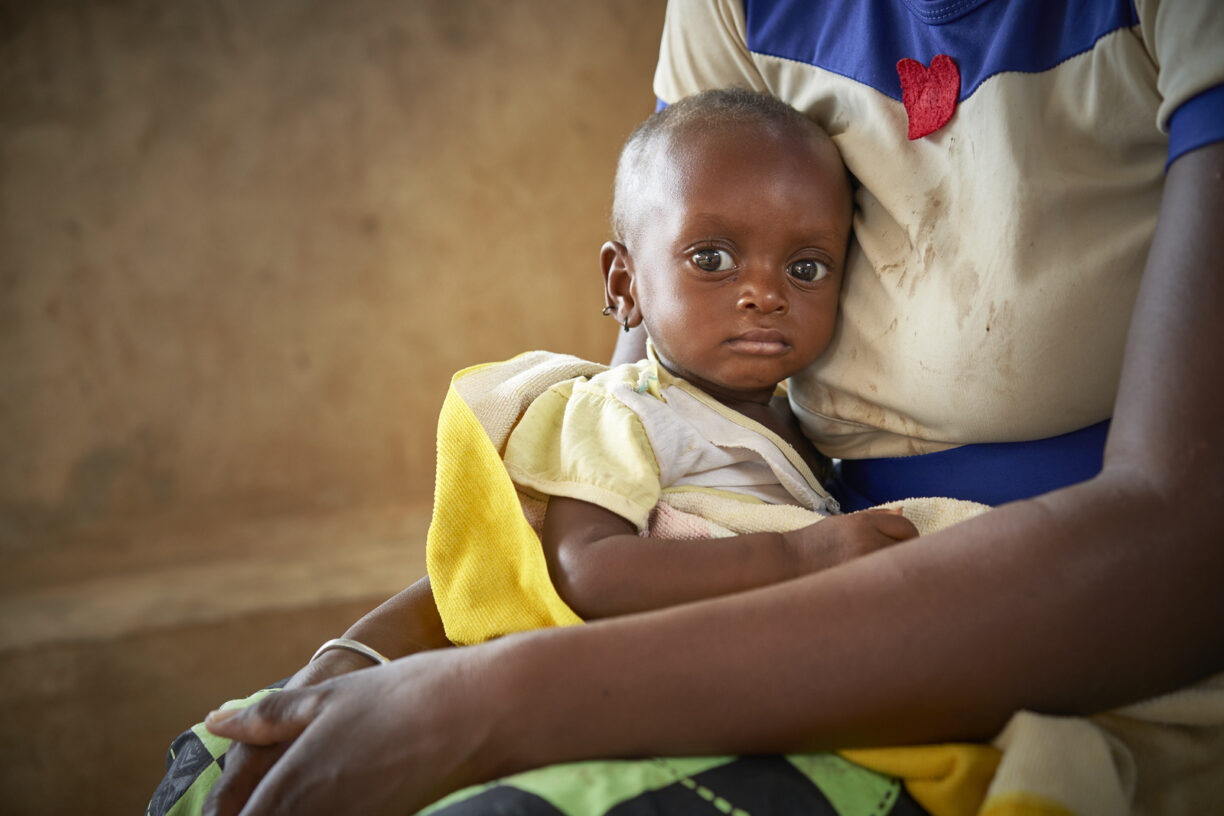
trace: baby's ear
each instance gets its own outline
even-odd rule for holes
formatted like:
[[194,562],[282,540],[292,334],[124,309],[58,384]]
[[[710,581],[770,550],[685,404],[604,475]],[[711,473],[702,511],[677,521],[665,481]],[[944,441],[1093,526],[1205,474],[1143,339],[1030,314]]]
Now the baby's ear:
[[633,283],[634,275],[632,258],[623,243],[616,241],[609,241],[602,246],[600,258],[605,284],[605,302],[619,322],[633,326],[640,322]]

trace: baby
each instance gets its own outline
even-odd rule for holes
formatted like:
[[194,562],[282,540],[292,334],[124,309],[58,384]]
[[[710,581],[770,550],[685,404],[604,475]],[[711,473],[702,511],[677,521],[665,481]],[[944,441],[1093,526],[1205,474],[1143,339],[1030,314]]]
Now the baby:
[[[618,165],[613,212],[614,238],[601,249],[606,309],[625,329],[645,325],[650,355],[642,361],[557,383],[533,399],[505,443],[504,468],[522,493],[548,502],[540,533],[550,578],[559,596],[580,618],[589,619],[657,608],[771,584],[828,567],[913,536],[914,526],[897,512],[878,511],[842,516],[820,482],[829,464],[802,435],[779,384],[816,360],[832,338],[853,211],[849,180],[834,144],[819,127],[774,97],[747,91],[719,90],[690,97],[651,116],[629,138]],[[750,532],[696,540],[654,523],[661,503],[693,507],[702,494],[749,504],[796,505],[829,517],[788,532]],[[432,569],[439,556],[430,558],[435,594],[447,593],[446,580]],[[461,603],[480,605],[483,598],[463,597]]]

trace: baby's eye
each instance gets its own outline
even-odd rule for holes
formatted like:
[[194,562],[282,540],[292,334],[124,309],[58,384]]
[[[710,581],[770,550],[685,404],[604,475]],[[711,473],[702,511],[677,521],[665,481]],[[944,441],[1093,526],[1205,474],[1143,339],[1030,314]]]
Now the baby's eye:
[[794,278],[803,282],[813,282],[821,280],[829,274],[829,270],[826,265],[816,260],[807,259],[794,262],[787,269],[787,273]]
[[734,262],[730,254],[724,250],[716,249],[705,249],[695,252],[691,257],[692,262],[699,268],[708,272],[726,271],[734,267]]

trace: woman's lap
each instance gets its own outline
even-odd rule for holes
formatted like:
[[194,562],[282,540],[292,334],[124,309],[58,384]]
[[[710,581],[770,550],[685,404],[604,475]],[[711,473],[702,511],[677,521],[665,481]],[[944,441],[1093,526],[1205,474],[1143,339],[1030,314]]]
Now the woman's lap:
[[[780,756],[661,758],[641,760],[581,762],[534,770],[452,794],[424,811],[431,816],[473,816],[490,813],[505,816],[660,816],[680,814],[750,814],[760,816],[920,816],[924,813],[898,781],[858,766],[830,753]],[[212,735],[198,724],[175,739],[168,753],[166,774],[150,801],[148,816],[186,816],[200,812],[205,796],[223,772],[228,741]],[[279,683],[242,700],[226,703],[226,707],[249,705],[279,689]]]
[[502,816],[671,816],[675,814],[716,814],[770,816],[920,816],[924,813],[896,780],[871,772],[830,753],[783,756],[709,757],[583,762],[544,768],[462,791],[446,798],[425,811],[426,816],[474,816],[493,813]]

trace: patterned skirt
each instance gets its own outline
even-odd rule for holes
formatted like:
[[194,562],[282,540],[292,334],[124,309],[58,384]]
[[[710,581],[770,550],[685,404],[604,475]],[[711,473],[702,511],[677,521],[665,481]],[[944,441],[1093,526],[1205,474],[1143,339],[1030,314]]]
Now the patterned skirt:
[[[421,812],[430,816],[673,816],[695,814],[738,816],[923,816],[924,812],[898,780],[861,767],[830,753],[779,756],[661,758],[569,763],[526,772],[455,792]],[[214,736],[200,723],[176,738],[168,752],[166,774],[149,803],[148,816],[186,816],[200,813],[206,796],[223,771],[229,740]],[[223,707],[247,706],[276,691],[282,683]]]

